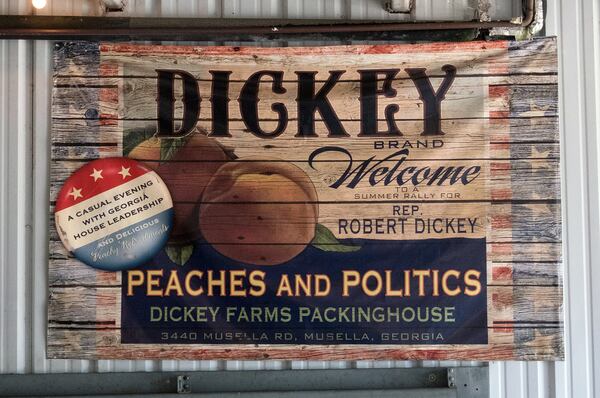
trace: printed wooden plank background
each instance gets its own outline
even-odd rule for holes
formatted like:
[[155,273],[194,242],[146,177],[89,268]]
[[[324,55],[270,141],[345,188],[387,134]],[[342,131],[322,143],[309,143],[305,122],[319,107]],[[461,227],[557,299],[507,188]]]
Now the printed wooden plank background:
[[[392,359],[537,360],[560,359],[564,356],[563,340],[560,181],[560,149],[558,121],[556,42],[551,38],[520,42],[483,42],[303,48],[200,47],[83,43],[56,43],[53,93],[50,198],[48,356],[52,358],[297,359]],[[153,137],[157,130],[157,69],[186,71],[198,82],[201,103],[196,127],[204,133],[213,133],[217,97],[212,95],[215,70],[227,71],[229,100],[226,104],[229,136],[217,138],[220,146],[234,152],[237,164],[252,164],[258,161],[290,164],[306,172],[318,195],[318,222],[343,242],[374,237],[363,225],[354,231],[349,222],[386,217],[386,230],[377,240],[410,240],[460,238],[484,238],[487,305],[487,344],[301,344],[123,344],[122,339],[122,293],[126,274],[98,271],[79,262],[63,246],[54,227],[54,205],[57,193],[69,175],[91,159],[126,155],[157,166],[162,142]],[[381,189],[361,183],[349,190],[347,179],[339,190],[330,188],[349,166],[346,154],[328,151],[309,161],[316,148],[325,146],[350,148],[354,166],[369,160],[391,168],[396,160],[385,157],[408,145],[411,151],[403,166],[429,174],[424,168],[481,166],[477,180],[455,189],[431,185],[419,190]],[[321,111],[314,112],[314,137],[295,137],[305,121],[298,112],[299,71],[313,71],[317,90],[327,84],[332,71],[344,71],[326,96],[347,136],[327,137],[332,131]],[[388,82],[394,91],[387,96],[378,91],[374,124],[379,131],[387,131],[391,119],[401,134],[362,137],[361,72],[371,68],[381,70],[400,69]],[[406,68],[425,68],[433,90],[444,84],[448,63],[456,67],[456,75],[442,102],[440,126],[445,135],[423,136],[424,104]],[[280,122],[275,102],[286,107],[286,129],[275,138],[260,139],[250,132],[247,115],[241,114],[242,92],[250,75],[263,70],[282,72],[283,90],[273,91],[274,78],[266,76],[258,88],[257,121],[266,133],[276,130]],[[392,206],[415,206],[427,219],[444,218],[472,220],[472,228],[467,234],[453,229],[428,234],[417,231],[421,221],[409,215],[400,227],[401,210],[391,222],[389,217]],[[193,170],[199,159],[178,163],[169,188],[185,190],[191,177],[208,180],[213,173]],[[181,75],[173,90],[175,123],[182,123],[183,111]],[[282,180],[259,187],[279,192],[292,192],[296,185]],[[184,194],[173,198],[180,209],[191,209],[199,204]],[[211,149],[205,141],[191,142],[188,147],[199,153]],[[133,133],[149,138],[130,150]],[[378,89],[385,90],[385,75],[376,75]],[[231,228],[214,216],[217,231]],[[232,159],[213,160],[219,167]],[[163,159],[161,163],[176,163],[177,159]],[[312,222],[301,217],[296,223]]]

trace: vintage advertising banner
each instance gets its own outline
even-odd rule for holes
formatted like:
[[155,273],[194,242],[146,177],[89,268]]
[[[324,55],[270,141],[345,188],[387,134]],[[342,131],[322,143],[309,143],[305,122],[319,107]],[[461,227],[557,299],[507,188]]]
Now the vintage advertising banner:
[[561,225],[556,43],[552,37],[520,42],[498,41],[451,43],[268,48],[252,47],[205,47],[78,42],[56,43],[52,116],[48,337],[49,358],[296,359],[559,359],[563,357]]

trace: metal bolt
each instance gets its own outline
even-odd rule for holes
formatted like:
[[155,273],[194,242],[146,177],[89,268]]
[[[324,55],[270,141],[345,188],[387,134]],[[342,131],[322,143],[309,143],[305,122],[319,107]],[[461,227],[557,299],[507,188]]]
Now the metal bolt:
[[177,393],[190,393],[192,392],[191,383],[189,376],[185,375],[181,376],[177,376]]
[[455,373],[453,368],[449,368],[451,369],[448,369],[448,386],[451,387],[455,387],[455,378],[454,373]]

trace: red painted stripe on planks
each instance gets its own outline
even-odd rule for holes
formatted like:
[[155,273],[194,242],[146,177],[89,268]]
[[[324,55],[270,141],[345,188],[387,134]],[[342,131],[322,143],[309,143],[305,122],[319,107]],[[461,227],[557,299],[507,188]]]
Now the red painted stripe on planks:
[[488,62],[488,69],[490,73],[499,74],[504,74],[509,72],[509,65],[510,63],[509,58],[510,58],[508,48],[511,43],[507,42],[507,46],[504,52],[500,55],[495,58],[492,62]]
[[507,86],[498,86],[490,85],[488,89],[488,93],[490,98],[504,98],[508,99],[509,93],[509,87]]
[[505,159],[510,158],[510,144],[508,143],[492,143],[494,144],[490,144],[490,154],[492,158]]
[[[98,96],[99,100],[99,104],[101,108],[101,112],[99,116],[99,126],[117,126],[119,121],[115,120],[119,115],[107,112],[102,112],[102,110],[108,110],[106,111],[114,110],[114,107],[109,107],[112,109],[107,109],[106,104],[115,104],[118,109],[119,97],[119,87],[114,87],[108,88],[100,88]],[[100,75],[113,75],[119,73],[119,64],[112,62],[101,61],[99,68]]]
[[491,170],[510,170],[511,166],[510,167],[510,163],[506,162],[493,162],[490,164]]
[[[490,126],[489,137],[490,142],[506,142],[511,141],[510,134],[510,121],[507,119],[502,119],[492,118],[487,120]],[[491,113],[499,113],[496,111],[490,111],[488,116],[492,117]]]
[[97,296],[96,303],[99,307],[100,308],[107,308],[114,307],[117,303],[117,299],[115,295],[113,294],[98,294]]
[[490,132],[490,141],[492,141],[498,143],[509,143],[510,141],[510,133],[507,131],[493,131],[495,132]]
[[102,62],[99,68],[99,72],[101,76],[113,76],[119,73],[119,65],[116,63],[108,61],[103,61],[105,62]]
[[[346,346],[326,346],[260,347],[225,345],[220,347],[180,345],[174,344],[161,347],[151,346],[135,346],[131,347],[120,345],[117,336],[109,332],[100,331],[94,336],[98,345],[98,359],[174,359],[289,359],[338,359],[342,360],[377,359],[383,360],[400,359],[406,360],[411,359],[491,359],[496,360],[522,358],[530,358],[563,357],[558,347],[549,347],[553,351],[545,353],[521,351],[517,352],[503,343],[495,344],[491,339],[489,345],[478,345],[468,349],[462,345],[458,351],[455,346],[434,347],[428,348],[409,346],[405,345],[392,348],[388,346],[379,347],[369,346],[350,347]],[[51,354],[55,356],[62,356],[72,353],[76,347],[69,345],[58,351],[56,346],[51,347]]]
[[495,255],[505,255],[507,256],[512,255],[512,244],[508,243],[501,243],[496,244],[492,244],[491,247],[491,252]]
[[506,176],[511,169],[511,165],[510,162],[491,162],[490,165],[490,175],[493,176]]
[[500,215],[492,215],[491,220],[492,227],[495,229],[507,229],[512,227],[512,215],[508,214],[502,214]]
[[510,144],[507,142],[504,142],[500,143],[494,143],[490,145],[490,149],[494,151],[499,151],[506,150],[510,148]]
[[118,120],[114,118],[116,116],[113,114],[101,113],[99,116],[99,124],[102,126],[117,126],[118,124]]
[[491,194],[492,200],[510,200],[512,197],[512,189],[508,188],[504,189],[491,189]]
[[487,119],[490,126],[494,126],[495,128],[507,126],[509,125],[509,119],[504,118],[490,118],[488,119]]
[[101,102],[118,103],[119,93],[119,89],[117,88],[100,88],[99,95],[99,99]]
[[492,305],[497,308],[500,309],[507,307],[512,307],[513,303],[512,296],[511,294],[505,294],[495,293],[493,294],[492,295]]
[[494,280],[501,281],[512,280],[513,275],[513,271],[511,267],[507,266],[495,266],[497,267],[493,267],[492,274],[492,279]]
[[505,119],[511,116],[509,111],[489,111],[489,116],[490,118],[501,119]]
[[507,60],[503,62],[501,59],[495,59],[493,63],[491,63],[488,69],[488,71],[492,74],[507,74],[508,72],[508,62]]
[[111,284],[118,281],[118,274],[117,272],[97,271],[96,272],[96,281],[101,282],[107,284]]

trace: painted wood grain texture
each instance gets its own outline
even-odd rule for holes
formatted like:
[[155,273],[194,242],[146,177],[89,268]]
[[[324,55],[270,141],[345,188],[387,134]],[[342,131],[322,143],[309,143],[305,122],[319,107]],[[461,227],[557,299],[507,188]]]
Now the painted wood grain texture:
[[[560,150],[558,119],[556,41],[550,38],[521,42],[484,42],[302,48],[199,47],[93,43],[59,43],[55,44],[50,189],[48,352],[50,358],[307,359],[485,359],[546,360],[563,358]],[[252,162],[248,155],[296,165],[309,175],[319,196],[319,221],[341,238],[370,238],[364,232],[353,234],[339,231],[337,221],[351,213],[374,219],[395,203],[415,204],[429,217],[477,217],[477,223],[470,237],[485,237],[487,258],[488,344],[484,345],[233,345],[164,345],[120,344],[122,274],[97,271],[79,262],[62,246],[54,227],[53,208],[57,193],[70,174],[91,159],[123,155],[125,135],[145,130],[150,137],[156,130],[157,77],[155,68],[186,70],[197,80],[202,99],[198,123],[200,130],[212,131],[211,70],[230,70],[229,137],[218,139],[222,146],[233,149],[239,163]],[[350,139],[354,161],[381,160],[394,148],[373,152],[373,140],[411,148],[405,167],[481,165],[481,176],[473,185],[460,187],[460,196],[440,196],[452,192],[445,187],[430,187],[424,191],[431,196],[390,195],[370,198],[370,190],[359,187],[350,193],[333,193],[327,188],[346,166],[338,156],[320,157],[311,167],[306,160],[317,145],[347,146]],[[402,136],[356,139],[360,129],[360,70],[370,68],[426,68],[434,88],[444,80],[443,66],[450,63],[458,68],[456,77],[442,104],[441,126],[445,136],[423,137],[423,104],[411,79],[402,71],[393,78],[394,98],[379,97],[377,124],[382,131],[388,128],[384,108],[398,104],[394,119]],[[315,118],[315,138],[294,138],[298,122],[297,104],[297,70],[316,71],[317,88],[326,83],[329,71],[345,70],[328,97],[350,138],[326,138],[329,131],[318,111]],[[288,129],[276,139],[258,140],[248,130],[236,98],[249,75],[267,69],[283,71],[285,93],[274,94],[269,80],[259,89],[258,118],[261,128],[272,131],[279,122],[272,106],[276,101],[287,105]],[[175,102],[175,119],[180,123],[183,109],[179,100]],[[408,232],[389,239],[418,239],[422,237]],[[143,154],[151,153],[152,140],[142,143]],[[443,148],[432,148],[435,139],[443,139]],[[181,85],[176,84],[174,97],[181,99]],[[439,238],[456,236],[445,231]],[[277,189],[291,190],[285,183]],[[206,150],[200,143],[193,150]]]

